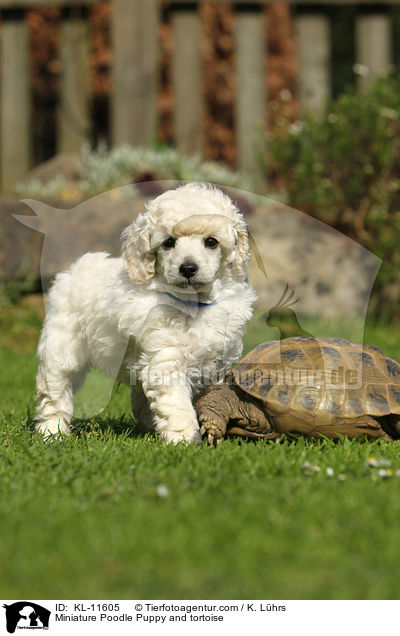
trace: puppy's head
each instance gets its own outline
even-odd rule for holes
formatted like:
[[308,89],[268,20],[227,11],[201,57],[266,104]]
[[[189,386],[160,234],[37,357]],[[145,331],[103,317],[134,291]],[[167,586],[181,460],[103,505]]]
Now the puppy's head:
[[132,280],[139,283],[147,281],[155,276],[163,283],[183,288],[191,286],[200,290],[229,271],[236,280],[245,280],[248,255],[248,240],[244,220],[230,199],[218,189],[200,184],[189,184],[175,190],[164,193],[150,203],[146,213],[139,215],[135,222],[123,232],[123,252],[128,272]]

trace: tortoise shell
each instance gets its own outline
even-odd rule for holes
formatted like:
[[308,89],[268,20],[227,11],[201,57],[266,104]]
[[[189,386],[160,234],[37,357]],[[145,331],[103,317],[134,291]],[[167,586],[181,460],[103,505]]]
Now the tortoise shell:
[[400,365],[373,346],[356,344],[341,338],[292,337],[284,340],[269,341],[259,345],[244,357],[233,369],[234,381],[244,392],[263,402],[269,413],[282,415],[286,413],[298,415],[306,421],[323,418],[328,423],[345,418],[356,418],[361,415],[382,416],[390,414],[400,414]]

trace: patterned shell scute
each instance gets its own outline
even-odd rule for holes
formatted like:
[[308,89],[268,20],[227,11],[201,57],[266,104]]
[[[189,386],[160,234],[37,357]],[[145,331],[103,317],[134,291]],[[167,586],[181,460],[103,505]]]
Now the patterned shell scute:
[[258,346],[245,356],[232,370],[236,382],[245,392],[263,401],[271,411],[296,413],[308,418],[313,417],[322,412],[327,413],[332,421],[336,418],[355,418],[361,415],[382,416],[386,414],[400,414],[400,364],[385,355],[374,346],[355,344],[341,338],[327,338],[295,337],[279,341],[269,341]]

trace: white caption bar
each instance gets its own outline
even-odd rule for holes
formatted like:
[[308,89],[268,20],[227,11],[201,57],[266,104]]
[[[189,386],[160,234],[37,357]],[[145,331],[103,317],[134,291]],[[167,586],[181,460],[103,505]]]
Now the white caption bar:
[[0,634],[14,633],[18,636],[27,636],[35,630],[37,636],[42,632],[46,634],[103,635],[133,634],[150,636],[154,634],[166,636],[187,633],[204,636],[204,629],[207,628],[207,636],[215,634],[232,634],[232,630],[250,630],[253,636],[268,634],[277,636],[294,633],[298,636],[335,636],[339,633],[347,634],[360,633],[364,636],[374,636],[378,633],[389,633],[397,623],[400,607],[400,601],[327,601],[215,600],[170,600],[166,601],[154,600],[111,601],[85,600],[34,600],[6,600],[0,602]]

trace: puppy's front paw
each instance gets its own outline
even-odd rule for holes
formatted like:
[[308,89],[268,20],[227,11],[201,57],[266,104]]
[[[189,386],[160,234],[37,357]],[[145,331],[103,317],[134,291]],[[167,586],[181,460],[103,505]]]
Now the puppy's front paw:
[[[165,429],[158,431],[161,437],[168,443],[176,444],[180,442],[184,442],[188,444],[200,444],[202,440],[198,427],[196,428],[190,428],[181,430]],[[156,426],[156,431],[158,428]]]
[[59,436],[66,435],[70,435],[71,431],[69,424],[63,420],[57,418],[52,419],[40,422],[36,426],[36,431],[43,435],[44,439],[49,439],[53,435]]

